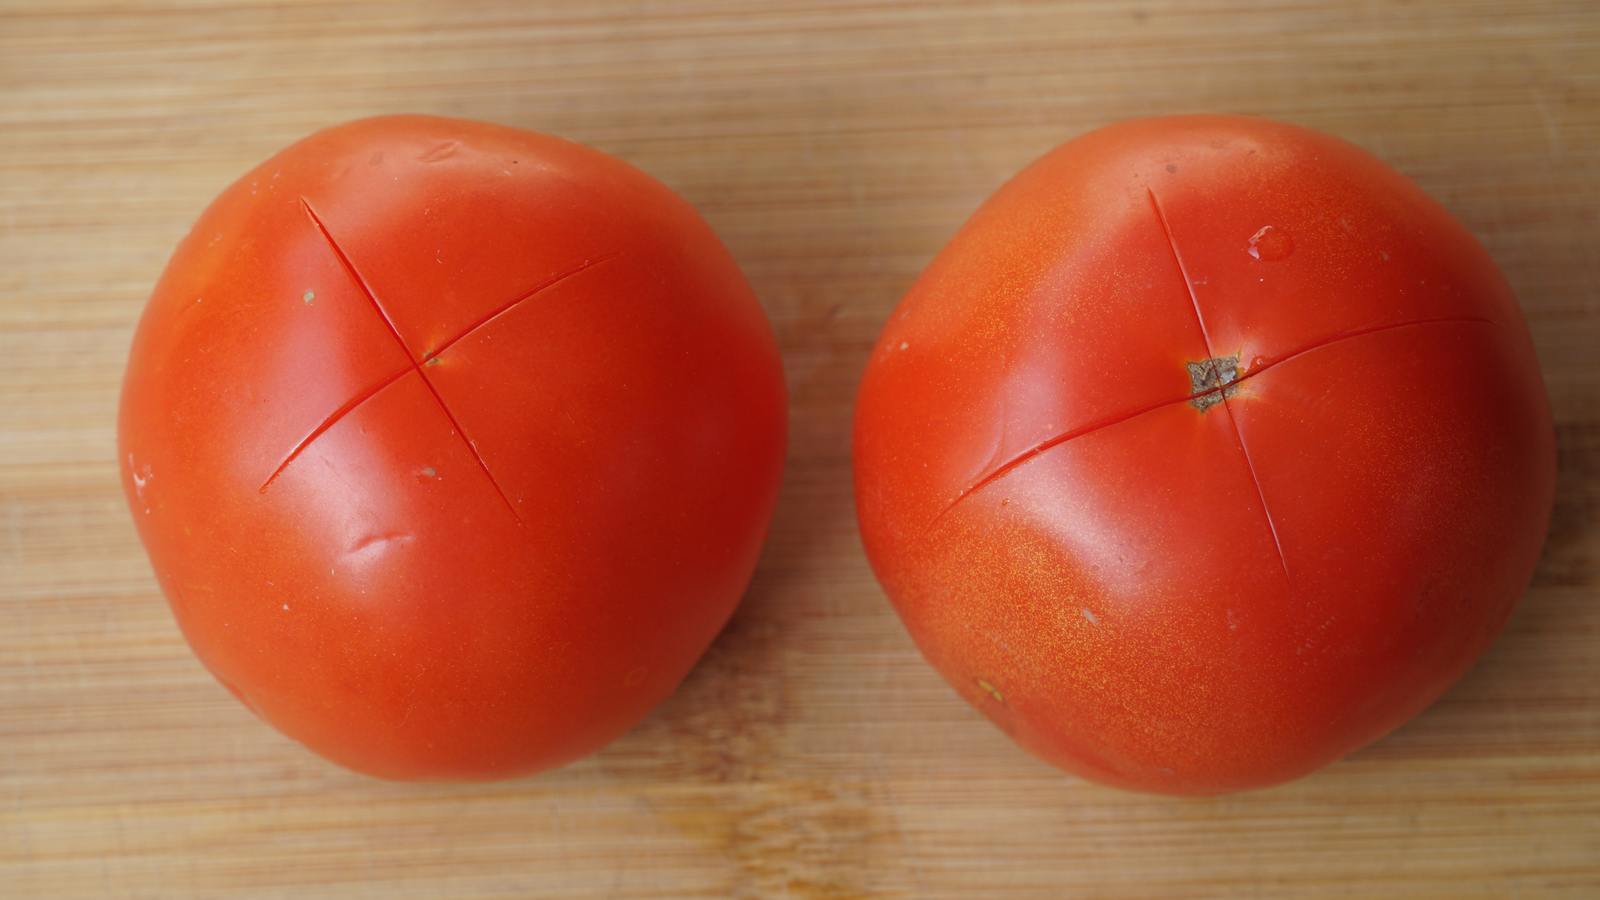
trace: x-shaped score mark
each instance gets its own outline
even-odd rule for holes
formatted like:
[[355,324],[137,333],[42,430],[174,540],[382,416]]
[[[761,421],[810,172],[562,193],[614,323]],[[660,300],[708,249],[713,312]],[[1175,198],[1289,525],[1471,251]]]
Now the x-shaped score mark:
[[335,254],[343,267],[360,288],[386,325],[392,338],[398,343],[410,362],[409,366],[382,379],[344,404],[325,419],[293,449],[266,480],[259,490],[264,494],[279,475],[308,447],[340,420],[384,389],[409,373],[416,372],[435,399],[456,434],[460,436],[477,464],[520,525],[522,521],[515,506],[494,477],[484,460],[425,372],[425,367],[437,362],[439,356],[455,344],[523,302],[587,269],[615,256],[610,254],[585,261],[576,267],[561,273],[497,308],[419,359],[414,355],[385,309],[307,200],[302,196],[299,200],[304,211]]
[[[1493,324],[1493,320],[1477,315],[1441,315],[1353,327],[1313,341],[1275,357],[1254,359],[1246,372],[1241,370],[1239,355],[1216,357],[1194,286],[1164,210],[1152,188],[1146,191],[1171,251],[1197,320],[1208,358],[1187,363],[1192,385],[1191,394],[1152,402],[1132,410],[1109,415],[1045,439],[996,466],[954,496],[923,528],[929,529],[959,504],[1055,446],[1181,401],[1191,403],[1201,414],[1219,404],[1232,422],[1228,401],[1234,395],[1240,384],[1280,364],[1317,349],[1357,337],[1394,329],[1449,322],[1472,322]],[[1233,428],[1258,497],[1287,579],[1289,570],[1276,522],[1271,513],[1254,463],[1236,423]]]

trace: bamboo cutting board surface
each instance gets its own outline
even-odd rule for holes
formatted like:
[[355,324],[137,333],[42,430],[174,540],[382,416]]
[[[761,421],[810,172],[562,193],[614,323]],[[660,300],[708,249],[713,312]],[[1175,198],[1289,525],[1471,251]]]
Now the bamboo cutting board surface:
[[[0,2],[0,898],[216,898],[1047,898],[1600,898],[1600,13],[1593,0],[1365,2],[819,0],[550,3],[47,2]],[[1519,294],[1537,342],[1558,422],[1561,470],[1551,539],[1533,585],[1503,638],[1445,699],[1394,734],[1298,783],[1209,801],[1143,797],[1085,784],[1030,758],[955,696],[920,658],[873,579],[860,547],[849,488],[849,412],[872,339],[911,280],[981,200],[1033,157],[1090,128],[1126,117],[1207,109],[1269,115],[1336,133],[1367,147],[1418,181],[1480,236]],[[770,314],[784,351],[793,409],[789,466],[769,545],[740,611],[678,693],[612,747],[560,771],[478,787],[388,784],[343,772],[259,723],[199,667],[172,624],[121,498],[114,459],[114,410],[132,328],[169,252],[212,195],[273,151],[322,126],[392,111],[484,119],[564,135],[630,160],[685,195],[723,236]]]

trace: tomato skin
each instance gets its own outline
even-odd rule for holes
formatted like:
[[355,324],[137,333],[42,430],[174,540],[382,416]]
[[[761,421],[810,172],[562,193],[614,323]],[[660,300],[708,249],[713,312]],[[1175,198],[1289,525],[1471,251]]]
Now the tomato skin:
[[315,134],[275,155],[222,193],[178,247],[141,320],[129,360],[118,423],[124,487],[140,533],[180,627],[204,665],[264,719],[330,760],[390,779],[482,780],[513,777],[561,765],[609,743],[673,691],[731,614],[752,573],[776,499],[786,442],[786,394],[776,340],[758,303],[723,245],[687,203],[644,173],[590,148],[513,127],[409,115],[356,121]]
[[[1494,641],[1531,577],[1550,518],[1556,460],[1549,406],[1528,332],[1510,288],[1472,236],[1406,178],[1349,143],[1287,124],[1224,115],[1134,120],[1098,130],[1054,150],[996,192],[938,256],[893,313],[874,350],[859,393],[854,424],[855,493],[863,541],[876,573],[922,652],[957,691],[1034,754],[1081,777],[1136,791],[1199,796],[1259,788],[1298,778],[1394,729],[1441,695]],[[1203,401],[1188,364],[1237,357],[1232,385]]]

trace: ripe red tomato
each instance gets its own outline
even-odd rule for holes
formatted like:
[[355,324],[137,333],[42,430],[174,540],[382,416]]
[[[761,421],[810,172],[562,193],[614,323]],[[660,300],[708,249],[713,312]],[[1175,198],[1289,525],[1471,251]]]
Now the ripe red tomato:
[[1408,180],[1353,145],[1298,127],[1244,118],[1203,116],[1132,121],[1090,133],[1046,155],[991,197],[930,266],[896,310],[873,351],[855,415],[856,502],[865,546],[879,577],[923,653],[960,693],[1033,753],[1078,775],[1125,788],[1172,794],[1212,794],[1273,785],[1305,774],[1389,732],[1438,697],[1494,640],[1531,576],[1551,512],[1555,454],[1549,406],[1526,327],[1507,283],[1468,232]]
[[776,342],[759,304],[716,235],[683,200],[639,170],[590,148],[514,128],[424,116],[362,120],[318,133],[280,152],[221,194],[178,247],[141,320],[127,369],[118,428],[125,490],[139,530],[180,627],[203,663],[259,716],[328,758],[362,772],[395,779],[485,779],[517,776],[574,760],[617,737],[674,689],[732,612],[751,575],[775,501],[786,442],[786,395]]

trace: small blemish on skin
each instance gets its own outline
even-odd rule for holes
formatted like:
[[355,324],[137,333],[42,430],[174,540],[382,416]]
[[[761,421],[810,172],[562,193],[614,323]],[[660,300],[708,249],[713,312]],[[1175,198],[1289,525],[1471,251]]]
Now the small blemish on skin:
[[1264,261],[1278,261],[1287,258],[1294,250],[1294,242],[1284,229],[1269,225],[1264,226],[1248,239],[1247,253],[1254,258]]
[[433,163],[438,162],[453,155],[459,147],[459,142],[452,140],[440,144],[418,158],[421,162]]
[[1003,696],[997,688],[982,678],[975,679],[977,685],[996,700],[1004,706],[1005,701]]
[[1166,170],[1170,173],[1174,173],[1178,170],[1175,165],[1170,164],[1166,166]]
[[430,478],[436,476],[437,473],[435,468],[431,467],[424,467],[417,473],[421,476]]
[[303,302],[310,304],[315,299],[315,295],[313,291],[307,290],[302,297]]
[[1099,623],[1098,619],[1091,610],[1086,607],[1080,607],[1080,610],[1085,619],[1091,624],[1098,625]]
[[903,342],[899,345],[899,349],[904,350],[909,349],[909,342]]

